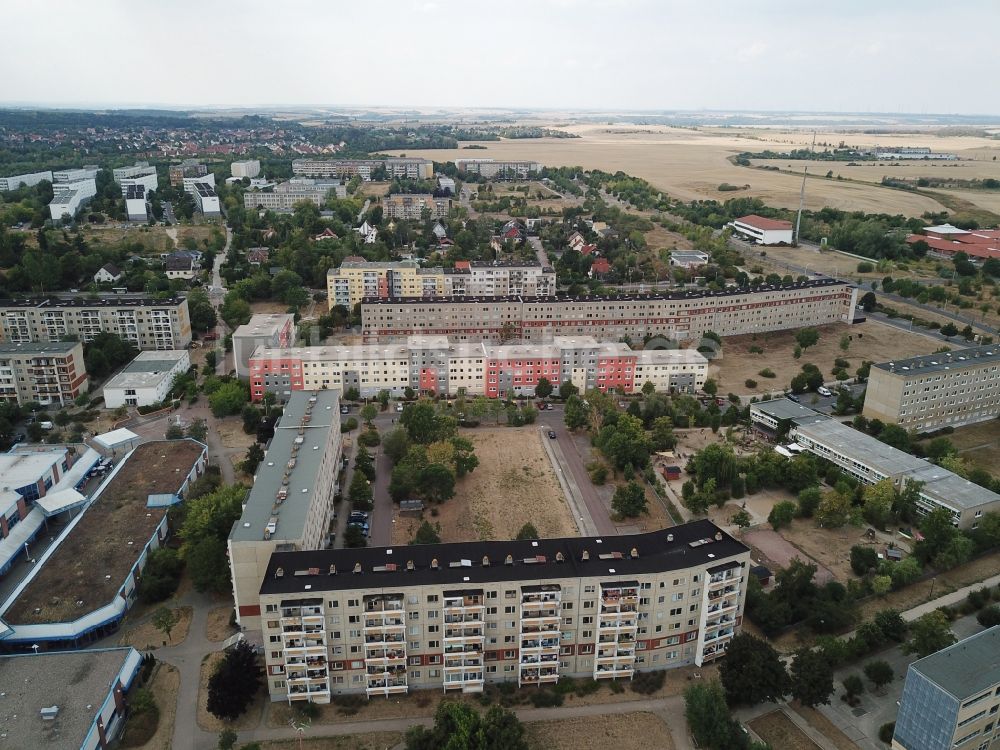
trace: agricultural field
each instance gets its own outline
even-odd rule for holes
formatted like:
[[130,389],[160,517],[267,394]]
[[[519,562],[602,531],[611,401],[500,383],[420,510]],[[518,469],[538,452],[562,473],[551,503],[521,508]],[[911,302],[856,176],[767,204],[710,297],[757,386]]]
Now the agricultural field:
[[[462,431],[462,435],[474,443],[480,466],[457,483],[455,497],[435,507],[437,515],[426,512],[424,517],[433,524],[440,524],[440,536],[443,542],[472,541],[490,539],[512,539],[526,521],[531,521],[542,537],[576,536],[577,531],[563,493],[542,444],[542,434],[536,426],[519,428],[479,428]],[[393,544],[408,543],[421,523],[421,519],[399,517],[397,510],[393,527]]]
[[[581,138],[516,140],[479,143],[486,148],[475,151],[478,158],[533,159],[550,166],[577,166],[614,172],[619,170],[646,179],[675,198],[687,201],[710,198],[722,200],[743,196],[759,197],[770,205],[791,208],[798,207],[801,178],[793,174],[749,169],[731,163],[728,158],[742,152],[807,146],[812,139],[812,131],[761,131],[730,129],[692,129],[655,126],[621,126],[579,125],[566,128]],[[816,210],[828,206],[849,210],[920,216],[923,212],[948,210],[932,197],[875,185],[832,180],[811,180],[806,189],[805,207]],[[974,137],[939,137],[927,134],[878,136],[879,145],[927,145],[938,151],[958,152],[964,157],[985,161],[1000,153],[1000,142]],[[872,145],[872,136],[861,134],[818,133],[818,140],[836,143],[843,141]],[[468,156],[465,149],[421,150],[421,155],[441,162]],[[750,188],[727,192],[717,190],[721,183]],[[842,165],[823,162],[826,171]]]
[[[835,358],[848,360],[847,372],[852,376],[863,360],[879,361],[930,353],[941,346],[939,342],[921,334],[904,331],[873,320],[856,325],[836,324],[818,327],[820,337],[818,343],[804,351],[800,359],[795,359],[793,355],[796,346],[795,331],[785,331],[729,337],[723,340],[722,357],[710,363],[710,376],[716,379],[722,394],[731,392],[741,394],[782,390],[788,388],[791,378],[798,373],[805,362],[815,364],[830,381]],[[847,352],[840,349],[840,341],[845,334],[852,337]],[[751,390],[744,384],[748,378],[757,381],[757,387]],[[776,377],[768,378],[758,373],[766,368],[770,369]],[[750,354],[751,347],[759,347],[763,352]]]

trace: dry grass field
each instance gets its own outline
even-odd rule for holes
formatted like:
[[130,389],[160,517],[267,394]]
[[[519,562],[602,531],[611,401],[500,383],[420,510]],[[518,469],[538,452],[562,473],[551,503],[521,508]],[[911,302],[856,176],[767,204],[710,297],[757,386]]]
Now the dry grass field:
[[206,636],[209,641],[215,642],[219,642],[223,641],[235,632],[230,624],[230,620],[233,612],[233,605],[225,605],[209,610],[206,625]]
[[294,739],[275,741],[265,741],[260,745],[261,750],[382,750],[382,748],[392,748],[400,745],[404,739],[404,734],[396,732],[375,732],[363,734],[334,737],[298,740]]
[[[710,366],[710,376],[716,379],[722,394],[731,392],[741,394],[751,392],[744,383],[748,378],[758,382],[755,392],[786,389],[791,379],[806,362],[816,365],[829,380],[835,359],[842,358],[849,362],[848,373],[852,376],[863,360],[882,361],[889,359],[930,353],[939,347],[939,342],[920,334],[904,331],[873,320],[855,325],[835,324],[818,327],[820,338],[818,343],[804,351],[798,360],[793,356],[796,345],[794,331],[773,332],[764,334],[728,337],[724,339],[722,357],[713,361]],[[844,334],[854,337],[846,353],[839,348],[840,340]],[[775,375],[774,379],[760,376],[759,372],[768,367]],[[763,348],[763,354],[749,354],[752,346]]]
[[959,428],[946,437],[957,447],[960,456],[972,466],[982,468],[1000,477],[1000,423],[994,420],[978,424]]
[[[542,537],[574,536],[577,532],[563,494],[542,444],[541,432],[534,426],[521,428],[480,428],[464,431],[463,436],[473,441],[479,461],[477,469],[457,483],[455,497],[437,507],[438,514],[435,518],[428,512],[424,516],[434,524],[440,523],[442,542],[513,538],[524,523],[531,520]],[[407,543],[412,537],[422,520],[402,517],[396,512],[392,540],[394,544]]]
[[777,710],[749,722],[749,727],[774,748],[780,748],[784,750],[819,750],[818,746],[787,717],[783,711]]
[[178,619],[178,623],[171,630],[169,638],[161,631],[156,628],[151,621],[147,621],[128,630],[119,640],[119,644],[123,646],[132,646],[141,652],[165,646],[176,646],[182,643],[186,638],[190,628],[193,612],[190,606],[172,609]]
[[136,746],[127,743],[127,732],[121,743],[120,747],[137,747],[141,750],[171,750],[173,743],[173,736],[180,679],[178,670],[172,666],[161,662],[157,665],[155,674],[148,686],[152,693],[159,711],[159,715],[156,729],[153,735],[144,744]]
[[117,224],[93,225],[81,225],[81,233],[87,241],[110,245],[121,243],[138,243],[143,246],[145,253],[152,254],[165,253],[182,246],[183,241],[190,237],[201,247],[202,241],[209,238],[216,227],[203,225],[166,227],[159,225],[153,227],[128,225],[123,228]]
[[[566,128],[582,137],[574,139],[542,139],[481,142],[485,149],[475,151],[479,158],[533,159],[550,166],[577,166],[614,172],[618,170],[647,179],[673,197],[687,201],[709,198],[722,200],[748,195],[760,198],[770,205],[797,208],[801,179],[796,175],[749,169],[732,164],[728,158],[741,152],[809,145],[812,131],[762,131],[731,129],[692,129],[651,126],[632,127],[624,126],[577,125]],[[874,211],[918,216],[927,211],[943,211],[945,207],[931,197],[873,185],[812,179],[806,189],[806,208],[815,209],[830,206],[847,210]],[[954,138],[919,134],[877,138],[880,145],[928,145],[938,151],[958,152],[963,158],[990,159],[1000,152],[1000,143],[976,137]],[[859,134],[820,133],[817,140],[837,143],[842,140],[873,146],[872,137]],[[468,151],[460,149],[424,150],[419,155],[441,161],[467,157]],[[719,192],[717,188],[723,182],[751,188],[737,192]]]
[[634,713],[625,715],[602,715],[527,724],[527,733],[530,747],[540,750],[574,750],[587,747],[614,747],[620,750],[646,750],[653,747],[659,750],[673,750],[674,745],[670,730],[664,721],[652,713]]

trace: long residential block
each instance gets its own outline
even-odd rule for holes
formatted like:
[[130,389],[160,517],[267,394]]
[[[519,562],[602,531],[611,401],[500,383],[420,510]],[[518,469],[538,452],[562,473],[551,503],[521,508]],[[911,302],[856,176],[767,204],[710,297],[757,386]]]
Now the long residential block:
[[452,200],[448,197],[436,197],[430,194],[394,194],[382,198],[382,206],[385,218],[391,219],[410,220],[440,219],[448,216],[452,206]]
[[461,261],[453,268],[435,267],[424,268],[414,261],[373,262],[351,259],[328,271],[327,278],[328,303],[331,309],[338,305],[351,308],[366,298],[428,298],[461,296],[488,297],[519,295],[546,297],[555,294],[557,281],[554,269],[534,261],[501,262]]
[[582,392],[593,389],[623,393],[638,392],[648,381],[660,392],[692,392],[703,387],[709,366],[706,358],[694,349],[633,350],[623,343],[600,343],[591,337],[555,337],[550,343],[512,345],[450,344],[444,336],[413,336],[404,344],[277,348],[259,347],[249,359],[249,376],[252,398],[259,401],[268,392],[286,398],[298,390],[357,389],[363,397],[374,397],[384,390],[395,396],[402,396],[408,388],[422,394],[453,395],[460,393],[498,398],[534,395],[536,386],[543,377],[556,387],[568,381]]
[[338,198],[346,198],[346,186],[336,181],[296,178],[275,186],[269,190],[261,191],[252,190],[244,193],[244,207],[253,210],[291,211],[295,205],[303,201],[307,201],[319,206],[323,205],[331,193]]
[[967,480],[931,462],[897,449],[834,419],[787,399],[777,399],[751,404],[750,416],[752,427],[768,437],[777,437],[783,432],[800,447],[835,464],[853,478],[870,485],[889,478],[900,491],[912,482],[920,482],[920,491],[916,506],[917,513],[925,514],[939,508],[945,508],[951,515],[953,525],[966,530],[977,528],[985,513],[1000,512],[1000,495]]
[[631,678],[638,671],[707,664],[723,654],[742,621],[749,549],[705,520],[650,533],[630,536],[545,539],[533,541],[496,541],[272,554],[260,591],[267,681],[272,700],[328,702],[333,694],[355,692],[377,697],[405,693],[412,688],[432,688],[468,693],[482,692],[485,682],[511,682],[520,686],[553,683],[566,676],[600,679]]
[[9,343],[58,342],[73,337],[84,343],[91,341],[102,331],[113,333],[141,349],[183,349],[191,342],[191,328],[187,300],[183,298],[157,299],[142,297],[113,296],[99,299],[71,298],[39,298],[20,300],[0,300],[0,341]]
[[292,174],[308,177],[331,177],[347,179],[357,176],[366,181],[373,179],[373,175],[377,175],[380,168],[384,168],[386,176],[390,178],[396,177],[416,180],[421,179],[430,179],[433,175],[433,160],[416,157],[392,157],[394,158],[357,160],[343,159],[298,159],[292,161]]
[[0,192],[16,190],[23,186],[28,187],[32,187],[44,180],[51,182],[53,181],[53,175],[52,171],[40,171],[42,172],[28,173],[4,177],[0,177]]
[[542,167],[540,163],[528,160],[463,159],[459,159],[454,162],[458,170],[472,174],[477,174],[488,178],[511,179],[528,179],[531,175],[540,171]]
[[0,343],[0,401],[14,402],[20,404],[35,402],[45,405],[70,405],[82,393],[86,392],[89,381],[84,360],[83,347],[79,341],[53,341],[55,342]]
[[947,427],[957,427],[993,419],[1000,415],[1000,345],[990,344],[950,352],[938,353],[878,364],[871,367],[863,412],[864,416],[899,425],[917,432],[931,431]]
[[757,333],[842,322],[852,323],[857,294],[856,287],[829,278],[785,285],[718,291],[695,291],[627,296],[585,297],[543,297],[366,299],[362,303],[362,331],[365,343],[390,343],[418,334],[444,335],[453,341],[498,341],[516,339],[531,343],[547,341],[552,336],[592,336],[600,341],[640,340],[649,335],[675,340],[698,339],[708,330],[723,336]]

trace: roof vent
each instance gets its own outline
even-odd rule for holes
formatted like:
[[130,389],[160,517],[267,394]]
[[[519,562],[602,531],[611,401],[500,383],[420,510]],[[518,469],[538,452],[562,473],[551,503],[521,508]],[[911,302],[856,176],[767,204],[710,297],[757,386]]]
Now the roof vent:
[[407,560],[406,565],[406,570],[409,571],[414,571],[415,569],[415,565],[413,560]]
[[356,574],[360,574],[362,571],[362,567],[360,562],[359,562],[355,564],[353,571]]
[[673,534],[668,534],[667,537],[667,542],[672,542],[674,539]]
[[590,558],[590,554],[588,550],[584,550],[582,554],[582,560],[587,562]]
[[284,571],[282,567],[278,567],[275,571],[274,576],[276,578],[283,578],[284,575]]
[[556,553],[555,559],[557,563],[562,563],[565,559],[563,554],[561,551]]
[[439,568],[439,563],[437,558],[433,558],[431,561],[430,565],[431,569],[436,570]]
[[482,559],[482,566],[485,567],[489,567],[490,565],[490,561],[489,557],[484,555]]
[[633,547],[630,551],[630,557],[634,559],[639,557],[638,552],[637,547]]
[[512,555],[508,554],[505,559],[505,565],[512,565],[514,564],[514,560]]
[[337,573],[337,569],[335,564],[331,564],[329,567],[329,575],[336,575]]
[[720,531],[716,533],[714,537],[716,541],[722,541],[723,537],[721,531]]

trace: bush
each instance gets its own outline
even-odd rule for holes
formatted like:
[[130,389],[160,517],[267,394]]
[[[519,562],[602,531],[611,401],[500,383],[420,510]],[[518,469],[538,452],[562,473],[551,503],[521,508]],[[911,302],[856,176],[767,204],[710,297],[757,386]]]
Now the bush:
[[593,484],[600,486],[606,482],[608,474],[608,469],[606,465],[600,462],[593,462],[587,465],[587,468],[589,475]]
[[749,378],[744,381],[744,383],[747,388],[753,389],[757,387],[758,383],[757,381]]
[[762,377],[767,378],[775,378],[776,376],[774,372],[769,368],[765,368],[760,370],[758,374]]
[[564,696],[548,690],[540,690],[532,694],[530,699],[533,706],[537,708],[554,707],[562,706],[564,701]]
[[795,503],[788,501],[784,501],[776,504],[772,509],[768,517],[768,521],[772,526],[776,530],[786,526],[790,526],[796,514],[797,507]]
[[344,421],[341,426],[341,432],[344,433],[352,431],[358,427],[358,420],[354,417],[350,417]]
[[850,561],[852,569],[857,576],[864,576],[868,574],[870,570],[878,568],[878,558],[876,550],[872,547],[860,545],[853,545],[850,551]]
[[977,620],[982,627],[989,628],[1000,624],[1000,606],[996,605],[992,605],[981,610],[977,615]]
[[857,264],[857,273],[870,273],[874,271],[874,266],[871,262],[863,261]]
[[891,722],[882,725],[879,729],[878,736],[881,741],[887,744],[891,743],[895,727],[895,722]]
[[664,670],[653,670],[655,671],[635,672],[631,686],[634,692],[647,695],[654,693],[664,686],[666,674]]
[[374,447],[379,445],[381,441],[379,433],[376,429],[369,429],[360,434],[357,439],[358,444],[367,447]]

